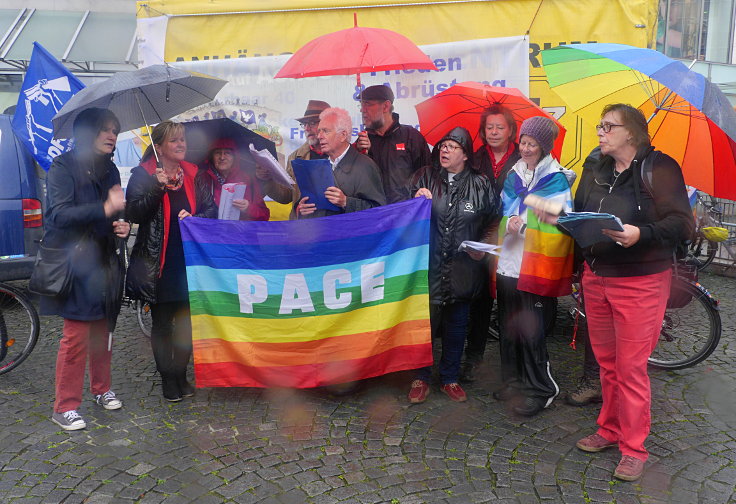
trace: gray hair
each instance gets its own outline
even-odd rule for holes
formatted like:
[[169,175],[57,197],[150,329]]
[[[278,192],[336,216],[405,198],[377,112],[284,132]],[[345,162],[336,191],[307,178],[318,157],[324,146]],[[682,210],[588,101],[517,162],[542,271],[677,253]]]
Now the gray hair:
[[344,109],[336,107],[332,107],[324,110],[319,114],[320,121],[331,119],[335,121],[335,128],[337,132],[343,131],[347,133],[348,142],[352,135],[352,121],[348,112]]

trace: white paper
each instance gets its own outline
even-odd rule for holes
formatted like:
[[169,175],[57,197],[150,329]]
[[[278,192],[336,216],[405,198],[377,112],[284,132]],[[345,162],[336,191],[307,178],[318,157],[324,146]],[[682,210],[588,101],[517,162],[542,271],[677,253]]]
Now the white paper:
[[471,241],[466,240],[460,244],[459,251],[464,251],[468,249],[493,254],[499,256],[501,251],[501,246],[489,244],[481,242]]
[[276,183],[289,187],[296,184],[295,182],[267,149],[260,150],[256,150],[253,144],[249,144],[250,152],[256,162],[259,166],[268,170]]
[[242,183],[225,183],[222,187],[218,212],[218,219],[223,220],[240,220],[240,210],[233,205],[233,200],[244,199],[246,184]]

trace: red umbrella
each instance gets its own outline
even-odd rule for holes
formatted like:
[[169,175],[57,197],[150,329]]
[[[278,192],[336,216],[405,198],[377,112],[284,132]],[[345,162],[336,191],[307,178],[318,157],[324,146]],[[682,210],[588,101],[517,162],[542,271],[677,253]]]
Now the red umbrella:
[[360,73],[407,69],[417,69],[438,70],[433,62],[416,45],[403,35],[386,29],[358,27],[356,14],[354,27],[327,34],[310,41],[293,54],[274,78],[299,78],[332,75],[347,75],[356,74],[360,86]]
[[517,89],[491,86],[475,82],[464,82],[455,85],[440,93],[416,105],[421,131],[428,143],[435,145],[452,127],[461,126],[467,129],[473,137],[475,150],[483,144],[479,132],[480,116],[485,109],[493,105],[502,105],[511,111],[519,128],[525,119],[535,116],[543,116],[554,120],[560,130],[552,152],[554,158],[559,159],[566,130],[561,124]]

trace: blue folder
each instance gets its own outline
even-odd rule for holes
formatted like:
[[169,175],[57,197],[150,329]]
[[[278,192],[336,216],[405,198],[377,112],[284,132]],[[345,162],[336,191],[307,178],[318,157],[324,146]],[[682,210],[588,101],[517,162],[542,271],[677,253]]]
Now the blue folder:
[[326,188],[332,186],[336,186],[332,169],[330,162],[326,159],[312,160],[296,159],[292,161],[292,165],[297,183],[301,193],[301,197],[309,197],[306,203],[315,203],[317,209],[321,209],[337,211],[341,211],[341,208],[329,202],[324,195]]

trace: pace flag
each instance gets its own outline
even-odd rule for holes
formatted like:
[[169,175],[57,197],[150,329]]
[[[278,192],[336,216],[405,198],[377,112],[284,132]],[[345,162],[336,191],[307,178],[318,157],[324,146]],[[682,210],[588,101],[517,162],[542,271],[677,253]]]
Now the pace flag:
[[195,371],[197,386],[295,387],[306,388],[353,381],[432,364],[427,274],[431,201],[421,198],[350,214],[304,220],[273,222],[216,221],[191,217],[180,221],[186,262],[192,321]]
[[32,54],[19,97],[12,125],[14,132],[44,169],[48,170],[54,158],[69,149],[69,140],[53,139],[52,118],[72,96],[86,86],[36,41]]

